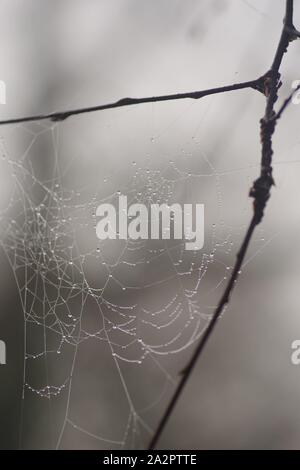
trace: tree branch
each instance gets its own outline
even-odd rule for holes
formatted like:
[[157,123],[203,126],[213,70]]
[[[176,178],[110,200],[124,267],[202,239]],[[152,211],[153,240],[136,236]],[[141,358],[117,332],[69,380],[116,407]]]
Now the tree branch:
[[206,90],[174,94],[140,98],[124,98],[112,103],[107,104],[58,112],[15,118],[0,121],[0,125],[15,124],[45,120],[58,121],[62,121],[72,116],[78,115],[110,109],[139,104],[148,103],[179,100],[182,99],[199,99],[211,95],[250,88],[263,92],[263,84],[264,76],[257,79],[222,87],[214,88]]
[[249,226],[237,256],[233,270],[227,285],[207,328],[186,367],[182,372],[182,376],[171,400],[161,420],[149,445],[148,449],[154,449],[176,405],[185,385],[190,377],[195,365],[206,345],[226,305],[228,304],[245,257],[250,242],[256,226],[261,222],[263,217],[265,208],[270,195],[271,188],[274,183],[272,172],[272,157],[273,153],[272,140],[278,118],[283,112],[276,116],[274,109],[275,104],[278,98],[278,90],[281,85],[279,72],[283,57],[288,48],[289,43],[295,39],[291,32],[295,29],[293,25],[293,0],[286,0],[286,9],[284,23],[281,35],[271,68],[264,77],[264,92],[267,98],[264,117],[260,120],[262,149],[261,162],[261,170],[259,178],[254,182],[249,195],[254,198],[253,209],[253,215]]

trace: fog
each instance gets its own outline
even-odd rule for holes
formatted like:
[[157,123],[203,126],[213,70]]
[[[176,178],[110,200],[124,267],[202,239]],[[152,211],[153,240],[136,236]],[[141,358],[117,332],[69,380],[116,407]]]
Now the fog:
[[[261,153],[259,122],[264,113],[265,96],[249,88],[201,98],[142,104],[73,116],[59,123],[46,120],[0,127],[0,239],[1,243],[0,340],[6,344],[6,364],[0,365],[0,449],[145,449],[185,367],[224,289],[253,211],[249,190],[259,174]],[[1,120],[105,104],[127,97],[143,97],[195,91],[256,79],[268,71],[282,30],[284,0],[151,0],[59,0],[3,0],[0,6],[0,78],[6,85],[6,104],[0,104]],[[299,182],[300,176],[298,106],[291,104],[277,125],[274,141],[274,185],[263,222],[256,230],[231,299],[191,377],[159,442],[160,449],[299,449],[300,438],[300,368],[291,363],[291,343],[300,337],[299,294]],[[204,247],[200,250],[186,251],[184,240],[99,240],[96,235],[97,207],[103,203],[115,204],[121,193],[131,203],[204,204]],[[300,79],[299,61],[300,43],[294,40],[283,60],[280,103],[290,94],[294,80]],[[296,6],[294,26],[300,26],[300,9]]]

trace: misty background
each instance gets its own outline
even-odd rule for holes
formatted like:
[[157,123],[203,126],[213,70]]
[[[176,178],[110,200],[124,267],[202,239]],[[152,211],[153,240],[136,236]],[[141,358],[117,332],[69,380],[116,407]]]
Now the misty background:
[[[0,448],[102,449],[145,448],[171,396],[179,376],[222,293],[252,213],[252,201],[247,194],[260,169],[259,121],[264,114],[265,96],[253,90],[242,90],[201,99],[139,105],[72,117],[61,123],[44,122],[1,127],[0,194],[1,283],[0,294],[0,337],[7,345],[7,364],[0,366]],[[281,31],[285,5],[284,0],[153,0],[84,0],[36,1],[4,0],[0,6],[0,77],[7,85],[6,105],[0,105],[1,119],[103,104],[126,97],[139,97],[200,90],[258,78],[270,68]],[[274,171],[275,183],[263,222],[255,233],[232,299],[199,361],[160,441],[160,448],[179,449],[298,449],[300,440],[300,368],[291,364],[291,342],[300,338],[299,279],[299,107],[291,104],[277,126],[274,142]],[[191,254],[172,244],[125,245],[116,241],[99,245],[95,233],[95,209],[104,200],[115,203],[118,193],[127,194],[136,201],[205,203],[205,244],[203,250]],[[300,79],[299,61],[300,43],[295,40],[283,60],[280,101],[290,93],[293,80]],[[299,5],[295,5],[295,27],[300,25]]]

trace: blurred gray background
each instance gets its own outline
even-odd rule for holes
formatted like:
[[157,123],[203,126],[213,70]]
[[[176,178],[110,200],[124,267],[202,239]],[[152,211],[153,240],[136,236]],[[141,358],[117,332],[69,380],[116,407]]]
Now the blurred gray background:
[[[1,127],[0,175],[1,244],[0,337],[7,345],[7,364],[0,367],[0,449],[19,448],[102,449],[145,448],[175,386],[178,377],[221,294],[252,212],[248,191],[260,168],[259,120],[264,112],[265,98],[251,89],[195,100],[142,105],[74,117],[60,123],[47,122]],[[257,78],[269,69],[280,36],[285,2],[281,0],[72,0],[2,0],[0,7],[0,77],[7,85],[7,103],[0,107],[1,119],[101,104],[125,97],[137,97],[199,90]],[[299,270],[299,106],[291,105],[277,127],[274,143],[274,175],[276,181],[263,223],[256,232],[231,301],[197,366],[160,441],[161,449],[298,449],[300,445],[300,368],[291,364],[291,342],[300,338]],[[192,255],[171,244],[134,246],[108,242],[99,247],[95,235],[95,209],[102,200],[114,201],[119,191],[143,202],[154,193],[154,200],[205,203],[205,247]],[[293,42],[283,62],[281,100],[290,93],[292,81],[300,79],[299,59],[300,43]],[[296,4],[295,25],[300,27],[300,10]]]

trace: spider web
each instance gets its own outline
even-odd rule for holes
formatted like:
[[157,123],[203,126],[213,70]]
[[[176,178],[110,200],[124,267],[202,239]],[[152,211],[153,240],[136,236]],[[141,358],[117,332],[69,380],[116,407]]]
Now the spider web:
[[[233,254],[245,224],[227,224],[223,201],[223,179],[235,174],[236,169],[220,173],[202,147],[199,118],[197,125],[187,132],[180,126],[187,120],[186,106],[172,104],[108,112],[105,116],[87,117],[85,123],[75,120],[62,124],[41,124],[13,126],[3,135],[1,142],[1,171],[8,177],[6,203],[1,213],[1,243],[13,271],[24,319],[24,371],[20,441],[34,442],[35,435],[42,426],[46,428],[48,447],[65,448],[145,448],[189,353],[205,329],[234,260]],[[205,244],[202,251],[185,251],[185,240],[98,240],[96,236],[96,209],[102,202],[110,202],[116,206],[119,194],[127,195],[128,203],[142,203],[149,207],[152,203],[205,203]],[[209,100],[202,113],[205,118],[211,104]],[[32,414],[40,424],[33,427],[30,418]],[[239,218],[243,220],[245,207],[239,208]],[[180,139],[171,140],[180,127]],[[154,122],[149,133],[149,121]],[[199,106],[191,106],[198,113]]]

